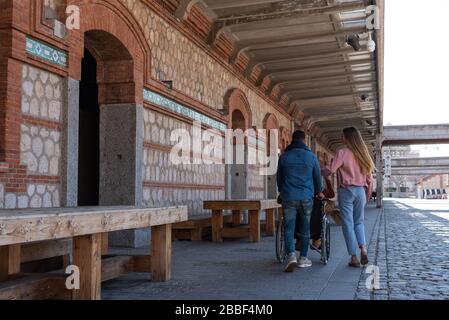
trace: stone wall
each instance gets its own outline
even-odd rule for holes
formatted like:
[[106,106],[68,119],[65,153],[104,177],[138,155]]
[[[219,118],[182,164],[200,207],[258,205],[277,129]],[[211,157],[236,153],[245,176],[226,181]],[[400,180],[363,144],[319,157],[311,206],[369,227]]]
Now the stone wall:
[[0,188],[0,207],[11,208],[29,208],[56,207],[60,206],[60,191],[61,145],[61,130],[63,94],[65,90],[63,78],[33,67],[24,64],[22,70],[22,91],[21,108],[23,121],[20,127],[20,164],[27,167],[27,192],[15,193],[6,193],[2,184]]
[[192,124],[168,116],[150,109],[145,108],[143,112],[144,130],[144,145],[142,170],[143,184],[143,203],[147,206],[162,206],[187,205],[191,216],[203,215],[202,201],[224,199],[225,195],[224,187],[225,171],[225,166],[218,164],[187,164],[175,165],[170,160],[170,152],[176,141],[170,141],[172,130],[179,129],[184,129],[192,135]]
[[253,125],[262,128],[265,116],[269,113],[273,113],[279,121],[279,125],[288,128],[292,127],[290,121],[230,72],[218,63],[204,51],[171,26],[162,18],[155,13],[140,0],[121,0],[138,20],[152,51],[152,77],[158,80],[158,74],[162,74],[168,79],[173,80],[176,89],[214,109],[222,109],[224,97],[230,88],[239,88],[244,92],[251,106],[253,119]]

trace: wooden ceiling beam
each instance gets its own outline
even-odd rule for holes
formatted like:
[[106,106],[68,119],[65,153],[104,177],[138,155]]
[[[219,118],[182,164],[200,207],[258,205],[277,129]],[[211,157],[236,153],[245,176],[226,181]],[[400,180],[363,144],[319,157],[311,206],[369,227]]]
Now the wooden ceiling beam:
[[310,17],[319,15],[332,14],[348,11],[353,11],[367,8],[364,2],[358,2],[346,3],[330,6],[316,8],[304,9],[301,3],[296,0],[285,0],[283,1],[278,1],[267,8],[257,9],[251,12],[247,12],[243,14],[233,14],[228,16],[220,17],[215,21],[220,22],[225,21],[234,25],[256,21],[265,21],[269,20],[289,17],[302,18]]
[[355,72],[342,71],[335,73],[328,74],[321,76],[316,76],[314,75],[307,77],[300,75],[295,74],[289,78],[283,78],[282,80],[272,79],[272,82],[268,88],[267,92],[271,93],[275,87],[281,87],[291,85],[311,82],[315,82],[332,80],[337,79],[344,79],[351,78],[357,76],[361,76],[365,75],[370,76],[377,74],[375,70],[368,70],[366,71],[353,71]]
[[283,0],[239,0],[223,2],[224,1],[210,0],[205,0],[206,3],[210,9],[215,10],[231,9],[245,7],[260,5],[264,5],[285,1]]
[[233,52],[230,57],[230,63],[234,63],[239,55],[250,49],[255,46],[264,44],[269,43],[274,46],[277,44],[283,44],[287,42],[296,41],[310,41],[322,39],[344,37],[356,33],[358,34],[366,31],[366,28],[358,27],[353,28],[349,28],[339,31],[335,31],[317,32],[306,34],[303,33],[299,34],[279,35],[279,36],[256,39],[249,40],[243,41],[238,41]]
[[358,65],[371,64],[374,62],[372,59],[357,59],[359,60],[354,60],[342,62],[335,63],[335,62],[331,63],[311,65],[308,66],[296,67],[289,66],[277,68],[272,68],[262,71],[260,75],[256,84],[260,86],[264,79],[269,76],[274,76],[272,75],[284,72],[299,72],[297,73],[304,72],[316,72],[321,70],[325,71],[329,68],[341,67],[343,68],[350,67]]
[[302,55],[297,54],[293,56],[292,54],[288,57],[282,57],[260,60],[253,59],[252,63],[250,63],[247,69],[247,75],[249,75],[253,72],[255,68],[262,67],[268,64],[279,63],[284,63],[304,61],[309,61],[312,59],[320,59],[327,58],[342,57],[343,54],[352,52],[354,50],[350,47],[346,47],[348,48],[334,50],[330,50],[323,52],[316,52],[312,54]]
[[322,88],[324,89],[333,88],[339,86],[354,86],[371,84],[376,85],[377,83],[375,79],[366,80],[345,80],[343,81],[321,82],[322,81],[313,82],[309,82],[300,84],[284,86],[278,88],[275,95],[272,94],[272,96],[282,97],[290,92],[299,91],[304,91],[318,89]]
[[368,81],[360,81],[346,82],[338,84],[332,83],[323,83],[315,84],[307,86],[298,86],[293,89],[285,89],[279,92],[280,97],[286,94],[293,93],[299,93],[320,91],[327,90],[325,91],[333,90],[342,89],[350,87],[368,85],[377,85],[377,80],[370,80]]
[[[292,104],[296,102],[302,106],[303,107],[300,107],[305,109],[304,106],[308,103],[313,103],[320,102],[323,100],[331,100],[335,98],[353,97],[359,94],[357,93],[344,93],[346,94],[334,95],[322,95],[314,97],[310,97],[306,99],[301,99],[298,97],[291,97]],[[368,90],[370,91],[363,91],[363,93],[371,94],[377,92],[373,90]],[[322,106],[321,102],[320,104],[321,105],[317,107],[322,107]],[[303,110],[302,108],[301,111]]]

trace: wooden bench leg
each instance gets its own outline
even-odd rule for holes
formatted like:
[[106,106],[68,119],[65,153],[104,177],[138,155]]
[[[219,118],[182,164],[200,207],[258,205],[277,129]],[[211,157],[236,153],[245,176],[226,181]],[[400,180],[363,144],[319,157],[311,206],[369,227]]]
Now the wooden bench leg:
[[171,269],[172,247],[172,227],[170,223],[166,225],[152,227],[151,235],[152,239],[151,245],[152,255],[151,260],[151,264],[152,282],[163,282],[171,280]]
[[0,247],[0,281],[6,281],[9,277],[11,275],[20,273],[21,261],[21,245],[14,245],[4,246]]
[[234,210],[232,214],[232,225],[233,227],[237,227],[241,225],[242,219],[242,214],[240,210]]
[[78,267],[80,272],[80,290],[73,290],[73,299],[78,300],[101,300],[101,247],[102,233],[77,237],[73,239],[73,264]]
[[250,242],[260,242],[260,211],[258,210],[253,210],[249,211],[249,215],[250,235]]
[[274,236],[275,232],[275,218],[274,209],[267,209],[266,212],[266,220],[265,231],[267,236]]
[[212,241],[215,242],[223,242],[222,234],[223,224],[223,211],[221,210],[214,210],[212,214]]
[[108,255],[109,251],[109,239],[108,237],[109,233],[102,233],[101,245],[102,249],[102,255]]
[[202,227],[198,227],[196,228],[191,230],[191,241],[202,241],[203,229]]

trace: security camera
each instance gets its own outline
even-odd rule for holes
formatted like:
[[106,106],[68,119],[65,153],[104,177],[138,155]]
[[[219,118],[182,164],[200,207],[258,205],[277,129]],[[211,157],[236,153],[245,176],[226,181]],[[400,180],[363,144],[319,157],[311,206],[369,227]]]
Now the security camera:
[[348,36],[346,39],[347,44],[352,47],[355,51],[360,51],[362,47],[361,47],[360,43],[360,39],[359,35],[355,34]]
[[367,50],[371,53],[376,51],[376,44],[374,40],[370,40],[369,42],[368,40],[367,46]]
[[366,45],[367,47],[367,49],[370,53],[375,52],[376,48],[376,43],[373,39],[373,37],[372,33],[369,33],[368,36],[368,40]]

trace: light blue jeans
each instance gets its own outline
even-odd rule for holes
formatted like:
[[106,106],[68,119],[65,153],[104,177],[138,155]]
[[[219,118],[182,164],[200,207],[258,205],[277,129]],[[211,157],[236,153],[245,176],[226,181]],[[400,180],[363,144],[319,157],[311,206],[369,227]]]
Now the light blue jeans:
[[338,195],[339,207],[341,211],[342,225],[343,233],[349,255],[356,255],[358,247],[366,245],[364,218],[364,209],[367,203],[365,189],[362,187],[351,186],[351,187],[338,189]]
[[299,229],[301,243],[300,254],[301,257],[307,257],[310,241],[310,221],[313,208],[313,199],[309,200],[297,201],[283,201],[283,219],[285,234],[286,254],[296,254],[295,245],[295,232],[297,223],[297,219],[299,219],[300,225],[300,231]]

